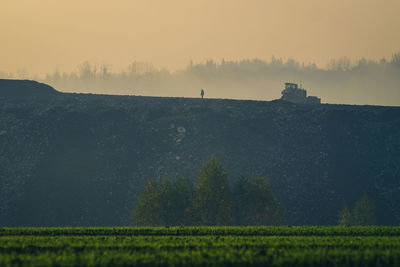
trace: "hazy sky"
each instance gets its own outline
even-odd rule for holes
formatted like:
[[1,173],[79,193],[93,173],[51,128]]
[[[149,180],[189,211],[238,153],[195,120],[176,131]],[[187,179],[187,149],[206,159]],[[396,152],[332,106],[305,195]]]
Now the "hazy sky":
[[185,67],[192,60],[198,62],[213,59],[218,61],[222,59],[235,60],[250,58],[257,58],[269,60],[272,55],[286,59],[290,57],[304,62],[315,62],[320,66],[325,66],[329,59],[347,56],[353,59],[364,57],[378,59],[383,57],[390,58],[393,52],[400,52],[400,0],[141,0],[0,0],[0,71],[14,72],[19,68],[25,68],[31,73],[53,72],[56,68],[63,71],[71,71],[84,61],[113,64],[114,72],[125,67],[134,60],[153,63],[158,68],[165,67],[172,70]]

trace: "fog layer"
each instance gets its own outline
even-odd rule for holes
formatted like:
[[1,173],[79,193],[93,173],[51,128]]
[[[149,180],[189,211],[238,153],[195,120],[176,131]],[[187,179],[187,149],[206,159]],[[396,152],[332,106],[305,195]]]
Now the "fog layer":
[[[301,84],[307,89],[309,95],[315,95],[321,98],[323,103],[386,105],[400,106],[400,53],[393,55],[390,60],[381,59],[380,62],[363,59],[353,63],[347,58],[343,58],[331,61],[326,69],[319,68],[314,64],[303,64],[292,60],[284,61],[274,58],[267,62],[262,60],[222,61],[217,63],[211,60],[204,63],[195,64],[191,63],[183,71],[171,72],[165,69],[157,70],[150,64],[134,62],[121,72],[110,72],[111,66],[94,64],[88,62],[81,64],[76,72],[68,73],[55,72],[47,75],[43,82],[50,84],[59,91],[89,93],[181,97],[200,97],[200,91],[203,87],[207,98],[222,98],[268,100],[280,98],[284,82],[293,82]],[[12,78],[16,75],[0,73],[0,77]],[[27,73],[20,74],[19,78],[30,78]]]

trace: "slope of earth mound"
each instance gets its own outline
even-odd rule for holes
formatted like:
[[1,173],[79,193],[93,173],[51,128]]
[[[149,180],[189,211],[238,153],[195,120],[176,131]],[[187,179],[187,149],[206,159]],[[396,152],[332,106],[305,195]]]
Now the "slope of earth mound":
[[29,80],[18,80],[0,79],[0,97],[25,98],[40,97],[44,97],[53,95],[57,93],[57,91],[49,85]]
[[21,80],[13,86],[29,93],[33,93],[32,85],[47,89],[50,96],[34,102],[34,97],[20,98],[0,97],[0,225],[15,226],[122,226],[131,225],[131,211],[135,204],[135,200],[147,180],[182,175],[194,180],[203,163],[214,154],[227,171],[231,183],[242,175],[267,177],[278,201],[284,206],[287,223],[294,225],[333,225],[338,223],[338,214],[345,205],[350,207],[366,193],[374,201],[377,224],[400,224],[400,107],[333,105],[305,105],[276,101],[246,101],[215,99],[164,98],[150,97],[73,94],[56,93],[49,87]]

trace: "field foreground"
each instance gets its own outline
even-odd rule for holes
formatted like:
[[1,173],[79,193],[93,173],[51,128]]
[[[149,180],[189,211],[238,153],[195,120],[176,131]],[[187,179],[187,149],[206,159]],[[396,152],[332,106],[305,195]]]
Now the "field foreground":
[[225,266],[238,265],[255,266],[259,265],[280,266],[400,266],[400,227],[309,227],[185,227],[133,228],[0,228],[0,266],[90,266],[173,265],[177,266],[186,265],[206,265]]

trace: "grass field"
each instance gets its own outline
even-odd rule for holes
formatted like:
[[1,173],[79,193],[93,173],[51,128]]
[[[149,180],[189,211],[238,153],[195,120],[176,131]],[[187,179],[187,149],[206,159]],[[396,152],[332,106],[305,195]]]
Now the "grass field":
[[260,265],[279,266],[400,266],[400,227],[172,227],[170,228],[0,228],[0,266],[90,266],[173,265],[177,266],[186,265],[205,265],[228,266],[237,265],[256,266]]

